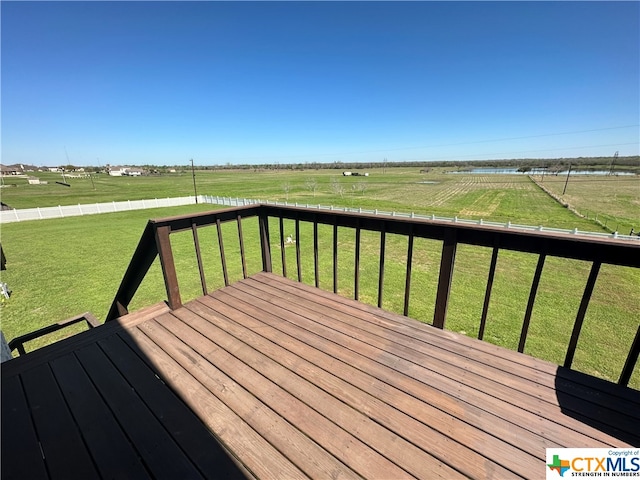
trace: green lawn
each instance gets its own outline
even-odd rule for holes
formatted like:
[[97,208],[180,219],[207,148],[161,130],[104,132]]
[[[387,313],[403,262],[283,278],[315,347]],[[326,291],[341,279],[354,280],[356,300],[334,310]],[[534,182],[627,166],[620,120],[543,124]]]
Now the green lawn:
[[[373,170],[370,177],[342,177],[339,171],[267,172],[198,172],[198,193],[296,202],[427,214],[596,231],[604,230],[594,221],[576,216],[551,198],[525,176],[445,174],[441,170],[424,174],[408,169],[387,169],[385,173]],[[103,320],[148,219],[216,208],[209,204],[7,224],[1,226],[1,241],[9,262],[1,277],[15,293],[2,307],[2,327],[7,339],[88,310]],[[605,266],[601,271],[579,343],[574,368],[616,381],[638,322],[640,270]],[[562,363],[590,265],[565,259],[549,258],[545,264],[525,352],[558,363]],[[194,191],[190,174],[156,177],[122,178],[102,176],[94,180],[95,191],[89,180],[71,179],[72,188],[50,185],[3,187],[3,202],[16,207],[25,207],[189,195]],[[531,255],[500,251],[485,337],[486,341],[516,349],[537,258]],[[457,254],[447,328],[477,336],[491,250],[461,245]],[[442,243],[418,239],[415,244],[410,316],[431,323]],[[383,308],[402,313],[407,238],[387,235]],[[187,232],[171,236],[184,301],[201,294],[191,235]],[[362,233],[360,300],[377,304],[379,234]],[[353,297],[353,231],[339,229],[339,293]],[[200,233],[209,290],[223,285],[215,228],[205,228]],[[160,267],[155,264],[131,305],[132,310],[165,299]],[[332,227],[320,227],[321,288],[332,290]],[[236,226],[232,223],[222,226],[231,281],[242,277]],[[303,253],[302,273],[304,282],[314,284],[312,227],[303,223],[298,241]],[[250,220],[243,224],[250,273],[261,269],[257,222]],[[274,271],[281,272],[278,224],[271,224]],[[634,220],[634,196],[617,199],[616,210]],[[295,247],[285,248],[289,278],[296,278]],[[33,348],[67,334],[63,332],[29,346]],[[640,375],[636,371],[631,385],[640,388]],[[286,222],[285,235],[294,233],[293,222]],[[609,203],[593,203],[609,209]]]
[[613,231],[617,231],[622,234],[629,234],[632,228],[637,232],[640,231],[640,176],[614,176],[589,176],[581,175],[571,176],[566,186],[566,193],[562,195],[565,188],[566,177],[546,175],[543,182],[541,177],[535,177],[538,181],[582,214],[592,219],[597,219]]

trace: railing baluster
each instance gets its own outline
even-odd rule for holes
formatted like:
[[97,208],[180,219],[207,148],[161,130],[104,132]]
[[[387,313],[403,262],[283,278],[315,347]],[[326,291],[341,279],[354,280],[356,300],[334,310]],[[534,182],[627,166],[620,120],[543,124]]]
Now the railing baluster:
[[403,314],[408,317],[410,295],[411,283],[412,264],[413,248],[414,241],[413,230],[413,226],[411,226],[408,238],[407,258],[406,265],[405,293],[404,298],[404,307]]
[[541,253],[539,257],[533,281],[525,314],[518,348],[518,352],[523,353],[531,317],[540,280],[544,264],[546,257],[546,253]]
[[260,231],[261,249],[263,269],[264,272],[272,272],[272,267],[270,247],[268,216],[266,212],[259,213],[259,225]]
[[382,225],[382,229],[380,233],[380,253],[379,272],[378,295],[378,307],[381,308],[382,306],[383,295],[384,281],[384,274],[385,254],[386,232],[386,225],[384,222]]
[[571,367],[577,345],[578,340],[586,313],[589,302],[594,288],[601,264],[600,262],[594,262],[591,269],[579,308],[573,329],[564,363],[564,367],[569,368]]
[[482,314],[481,317],[478,335],[478,339],[482,340],[483,338],[491,295],[497,262],[498,255],[499,249],[496,244],[493,249],[485,295]]
[[287,278],[286,261],[285,247],[284,236],[284,221],[283,217],[279,217],[280,242],[281,252],[282,269],[282,273],[283,277]]
[[298,281],[302,283],[301,255],[300,246],[300,235],[299,222],[299,218],[296,218],[295,220],[296,252],[297,267],[297,271]]
[[314,271],[315,287],[319,289],[319,259],[318,236],[318,224],[316,219],[314,219],[313,230],[314,240],[313,238],[314,244]]
[[206,295],[208,291],[206,286],[206,282],[203,265],[200,247],[197,230],[197,226],[195,222],[192,225],[192,231],[195,249],[197,261],[200,277],[203,295]]
[[173,310],[181,307],[182,305],[172,249],[169,237],[171,229],[171,226],[161,226],[156,229],[155,233],[157,248],[160,258],[167,294],[169,307]]
[[632,345],[624,365],[621,375],[619,379],[618,384],[625,386],[627,386],[629,381],[631,377],[639,356],[640,352],[640,326],[639,324],[632,344]]
[[243,275],[243,278],[247,279],[247,270],[245,253],[242,226],[242,220],[240,215],[237,215],[236,222],[237,220],[238,233],[240,250]]
[[358,218],[357,223],[355,237],[355,248],[354,271],[354,298],[357,302],[359,299],[359,275],[360,255],[361,233],[360,225],[360,221]]
[[225,286],[229,286],[228,272],[227,274],[226,256],[224,250],[223,242],[223,238],[221,228],[221,222],[219,218],[216,221],[218,239],[223,275]]
[[333,228],[333,292],[337,294],[338,284],[338,230],[337,223],[334,223]]
[[444,327],[448,305],[450,289],[453,275],[456,250],[457,248],[457,238],[455,230],[447,229],[444,234],[439,276],[434,315],[433,326],[443,329]]

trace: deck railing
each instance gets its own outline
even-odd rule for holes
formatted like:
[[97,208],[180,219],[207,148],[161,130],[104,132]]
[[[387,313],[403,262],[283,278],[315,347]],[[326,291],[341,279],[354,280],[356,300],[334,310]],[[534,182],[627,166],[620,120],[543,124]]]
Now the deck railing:
[[[443,329],[446,323],[457,248],[460,244],[492,248],[492,253],[477,338],[483,339],[498,257],[501,250],[524,252],[537,256],[537,263],[519,336],[518,352],[524,351],[535,301],[546,257],[558,257],[591,262],[591,268],[576,316],[564,361],[564,367],[571,368],[585,317],[601,266],[605,264],[640,268],[640,243],[611,238],[603,239],[545,232],[526,232],[497,227],[401,217],[353,213],[261,204],[149,221],[147,225],[107,316],[107,322],[127,313],[128,305],[156,257],[159,256],[165,283],[168,305],[173,309],[180,308],[182,301],[170,238],[171,233],[191,230],[203,294],[208,293],[198,230],[206,226],[216,226],[221,267],[225,285],[229,285],[229,279],[221,225],[228,222],[236,222],[243,277],[247,277],[245,244],[242,226],[244,220],[257,216],[259,225],[260,249],[263,272],[273,272],[271,246],[280,244],[282,276],[287,276],[284,225],[285,220],[294,221],[297,280],[302,281],[302,254],[300,238],[300,225],[306,223],[313,226],[313,263],[315,287],[320,285],[319,244],[318,225],[332,226],[332,257],[333,291],[338,293],[338,228],[347,228],[355,231],[353,286],[354,298],[359,301],[360,283],[361,232],[376,232],[380,239],[377,299],[377,305],[381,308],[384,295],[385,256],[387,235],[393,234],[407,237],[406,264],[403,313],[408,316],[411,293],[414,240],[418,238],[442,241],[442,246],[433,319],[433,326]],[[640,350],[640,324],[637,330],[618,382],[627,386],[633,372]],[[271,243],[270,220],[278,223],[278,242]]]

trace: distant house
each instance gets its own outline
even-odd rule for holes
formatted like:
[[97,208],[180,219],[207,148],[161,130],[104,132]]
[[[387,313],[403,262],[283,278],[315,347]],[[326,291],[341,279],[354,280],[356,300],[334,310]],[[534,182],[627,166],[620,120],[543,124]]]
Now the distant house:
[[141,176],[144,172],[144,170],[139,168],[131,167],[132,168],[127,168],[124,173],[124,175],[129,176]]
[[6,166],[4,165],[0,165],[0,174],[4,176],[7,175],[19,175],[23,174],[22,166],[18,165],[10,165]]
[[109,168],[109,176],[140,176],[144,174],[144,170],[136,167],[120,166],[113,166]]
[[124,171],[126,167],[118,166],[112,166],[108,167],[108,172],[110,176],[122,176]]

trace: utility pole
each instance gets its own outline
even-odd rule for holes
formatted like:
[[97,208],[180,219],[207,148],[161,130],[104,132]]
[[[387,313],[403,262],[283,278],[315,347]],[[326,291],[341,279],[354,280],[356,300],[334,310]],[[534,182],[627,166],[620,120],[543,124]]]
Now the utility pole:
[[567,186],[569,180],[569,176],[571,172],[571,164],[569,164],[569,167],[566,180],[563,191],[562,195],[564,196],[565,192],[566,192]]
[[[65,172],[65,168],[63,166],[62,170],[62,174],[63,182],[66,183],[67,183],[64,173]],[[67,161],[67,164],[70,165],[69,159],[67,151],[66,146],[64,148]]]
[[196,182],[195,176],[194,163],[193,159],[191,159],[191,165],[193,182],[194,190],[195,203],[198,204],[198,199],[197,195]]
[[611,162],[610,166],[609,175],[612,175],[612,173],[614,165],[615,160],[618,158],[619,153],[620,152],[616,151]]

